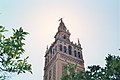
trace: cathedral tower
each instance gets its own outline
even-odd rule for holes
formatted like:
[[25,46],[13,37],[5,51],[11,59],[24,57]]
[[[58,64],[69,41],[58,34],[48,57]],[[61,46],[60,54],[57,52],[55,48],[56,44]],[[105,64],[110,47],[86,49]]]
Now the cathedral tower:
[[62,22],[62,18],[58,21],[60,21],[59,28],[58,26],[58,31],[55,36],[54,35],[55,40],[48,49],[48,46],[45,54],[45,60],[44,75],[44,80],[60,80],[61,77],[63,72],[64,66],[69,63],[73,64],[77,64],[77,71],[83,70],[84,68],[84,62],[83,58],[81,45],[78,39],[78,44],[74,44],[74,43],[70,41],[70,34],[69,29],[68,31],[63,21]]

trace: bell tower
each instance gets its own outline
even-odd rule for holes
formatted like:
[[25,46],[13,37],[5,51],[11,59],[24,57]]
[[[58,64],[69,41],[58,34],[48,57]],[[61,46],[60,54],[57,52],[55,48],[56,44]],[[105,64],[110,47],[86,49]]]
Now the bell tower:
[[84,69],[84,62],[83,58],[81,45],[79,39],[78,40],[78,44],[74,44],[74,43],[70,41],[70,33],[68,29],[66,27],[62,19],[62,18],[58,21],[60,21],[59,25],[58,30],[55,36],[54,35],[55,40],[51,45],[50,47],[47,47],[47,49],[45,53],[45,59],[44,74],[44,80],[60,80],[61,77],[63,72],[64,66],[69,63],[73,64],[77,64],[77,70],[75,71],[79,71]]

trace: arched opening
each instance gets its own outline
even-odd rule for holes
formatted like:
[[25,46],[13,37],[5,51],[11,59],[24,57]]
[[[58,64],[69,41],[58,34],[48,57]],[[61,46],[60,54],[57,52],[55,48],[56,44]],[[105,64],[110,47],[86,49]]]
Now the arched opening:
[[58,46],[60,47],[60,51],[62,51],[62,45]]
[[64,47],[64,53],[68,52],[67,51],[67,49],[65,45]]
[[63,38],[66,39],[66,35],[64,35]]
[[45,60],[45,66],[47,63],[47,57]]
[[76,50],[74,50],[74,57],[77,57]]
[[70,55],[72,55],[72,48],[69,44],[68,49],[69,56]]
[[78,54],[78,58],[81,58],[81,55],[79,51]]

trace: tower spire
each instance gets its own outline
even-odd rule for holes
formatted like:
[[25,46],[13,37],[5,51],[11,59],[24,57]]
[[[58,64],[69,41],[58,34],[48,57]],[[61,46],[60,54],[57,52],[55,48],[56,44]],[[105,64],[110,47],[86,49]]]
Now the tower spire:
[[63,18],[61,18],[59,19],[60,23],[58,29],[58,31],[62,31],[66,32],[67,29],[63,21]]
[[82,47],[81,46],[79,39],[78,37],[78,46]]
[[60,21],[58,29],[58,31],[55,36],[55,38],[54,36],[55,40],[60,39],[61,40],[68,41],[69,43],[70,39],[69,41],[70,34],[69,29],[68,31],[63,21],[63,18],[60,18],[59,21]]

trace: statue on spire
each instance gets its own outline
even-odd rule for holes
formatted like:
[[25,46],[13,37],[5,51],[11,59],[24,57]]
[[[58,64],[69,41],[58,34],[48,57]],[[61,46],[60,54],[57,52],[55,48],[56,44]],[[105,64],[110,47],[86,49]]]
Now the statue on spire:
[[60,18],[59,21],[63,22],[62,19],[64,18]]
[[61,18],[59,19],[60,23],[58,29],[58,31],[62,31],[66,32],[67,29],[65,25],[64,26],[63,18]]

